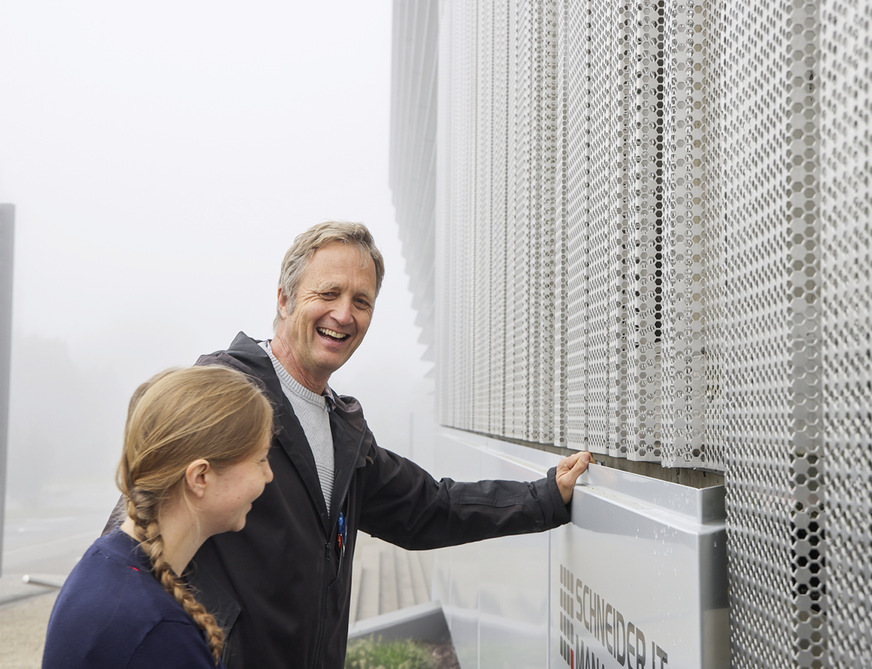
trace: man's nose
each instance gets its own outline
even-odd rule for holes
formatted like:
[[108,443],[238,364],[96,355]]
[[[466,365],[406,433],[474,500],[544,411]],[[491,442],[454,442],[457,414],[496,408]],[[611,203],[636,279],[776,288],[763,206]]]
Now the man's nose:
[[351,299],[343,297],[335,301],[332,313],[333,318],[340,324],[347,324],[351,322],[352,318],[352,306]]

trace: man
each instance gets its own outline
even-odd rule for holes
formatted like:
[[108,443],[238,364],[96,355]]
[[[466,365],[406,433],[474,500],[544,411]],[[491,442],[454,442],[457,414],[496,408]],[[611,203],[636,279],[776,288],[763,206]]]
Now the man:
[[228,669],[274,669],[290,667],[341,669],[344,664],[348,628],[352,559],[358,529],[409,549],[427,549],[500,536],[551,529],[570,520],[567,506],[576,481],[591,459],[587,452],[565,458],[542,480],[532,483],[501,481],[459,483],[446,479],[438,482],[414,463],[379,447],[367,426],[360,406],[354,398],[335,395],[328,385],[330,375],[345,363],[361,343],[369,327],[384,271],[383,259],[364,225],[326,222],[299,235],[283,260],[273,340],[258,342],[240,332],[227,350],[200,357],[198,364],[226,364],[260,380],[276,407],[277,432],[269,456],[275,479],[253,505],[243,531],[212,537],[195,556],[190,580],[199,597],[227,632],[224,656]]

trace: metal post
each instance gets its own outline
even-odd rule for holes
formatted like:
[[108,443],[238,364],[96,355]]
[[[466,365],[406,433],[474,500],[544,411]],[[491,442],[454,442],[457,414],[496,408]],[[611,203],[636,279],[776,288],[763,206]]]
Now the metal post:
[[5,500],[6,496],[9,408],[11,357],[12,292],[13,276],[14,238],[14,206],[10,204],[0,204],[0,574],[2,574],[3,541],[5,518]]

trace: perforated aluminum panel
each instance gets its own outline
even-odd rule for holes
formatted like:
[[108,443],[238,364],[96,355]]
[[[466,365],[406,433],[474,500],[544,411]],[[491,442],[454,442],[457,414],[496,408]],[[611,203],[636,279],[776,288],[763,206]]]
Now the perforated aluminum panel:
[[508,312],[509,296],[507,288],[512,269],[507,260],[507,203],[510,168],[508,153],[509,118],[508,114],[509,92],[509,74],[508,61],[509,53],[510,17],[508,0],[496,0],[480,4],[491,24],[491,77],[486,69],[482,70],[483,87],[487,87],[490,98],[490,128],[489,141],[481,146],[490,157],[489,174],[489,187],[480,191],[480,197],[487,199],[491,234],[489,239],[491,284],[490,303],[490,318],[487,331],[483,336],[482,355],[489,359],[490,397],[487,434],[498,434],[505,430],[507,410],[506,404],[507,338],[499,334],[507,332],[511,322]]
[[817,10],[812,4],[764,2],[738,8],[729,2],[716,9],[715,91],[718,125],[714,134],[713,162],[724,171],[711,183],[715,192],[720,251],[716,267],[721,289],[712,315],[719,330],[720,372],[727,399],[725,432],[728,479],[727,495],[733,637],[738,666],[779,665],[787,648],[796,667],[822,666],[825,645],[823,516],[820,471],[815,465],[823,457],[821,348],[818,91]]
[[[490,433],[496,425],[492,425],[491,395],[493,388],[490,377],[494,369],[487,351],[479,344],[482,340],[489,341],[492,328],[492,314],[499,306],[492,301],[499,274],[491,259],[492,246],[490,242],[495,235],[492,220],[492,202],[490,197],[493,162],[489,142],[476,142],[472,144],[475,148],[475,166],[472,176],[474,180],[473,200],[474,214],[471,221],[475,276],[469,287],[473,303],[474,328],[471,379],[475,389],[473,407],[472,427],[476,432]],[[494,51],[492,16],[485,15],[491,9],[490,2],[472,6],[482,16],[481,29],[478,40],[488,47],[481,50],[473,69],[475,80],[475,134],[485,137],[492,137],[493,109],[493,95],[490,75]]]
[[582,448],[620,458],[726,473],[732,661],[734,667],[872,667],[872,406],[870,162],[872,8],[859,0],[761,0],[757,2],[653,0],[614,4],[585,0],[446,2],[440,17],[437,207],[438,400],[440,421],[449,426],[528,442]]
[[821,273],[823,323],[822,388],[824,458],[800,462],[799,472],[820,486],[816,494],[822,495],[824,512],[817,524],[826,531],[810,532],[809,541],[817,539],[827,548],[825,570],[821,560],[810,560],[803,568],[813,572],[810,576],[826,575],[826,625],[828,665],[834,667],[872,666],[872,501],[872,346],[869,327],[872,320],[872,237],[870,181],[870,121],[872,117],[870,45],[872,38],[872,8],[867,1],[822,2],[820,63],[821,137]]
[[413,305],[417,312],[416,324],[421,327],[420,341],[427,346],[423,359],[435,361],[435,265],[433,261],[435,246],[435,177],[437,100],[438,7],[428,0],[408,0],[394,5],[392,45],[392,79],[394,83],[391,104],[392,125],[389,178],[398,220],[402,221],[399,231],[405,258],[414,259],[415,272],[407,272],[413,297]]

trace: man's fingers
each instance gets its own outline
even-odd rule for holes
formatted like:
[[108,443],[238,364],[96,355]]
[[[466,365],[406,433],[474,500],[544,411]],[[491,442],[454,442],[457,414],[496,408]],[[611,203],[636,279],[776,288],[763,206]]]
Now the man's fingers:
[[580,468],[582,472],[588,465],[592,460],[591,454],[588,452],[581,452],[577,458],[575,468]]
[[580,452],[570,456],[571,462],[568,467],[573,475],[577,476],[584,472],[587,467],[592,460],[590,453],[586,452]]
[[557,481],[564,503],[568,503],[572,495],[572,490],[575,485],[578,478],[587,468],[589,464],[593,459],[589,452],[583,451],[574,454],[563,459],[559,464],[557,470]]

